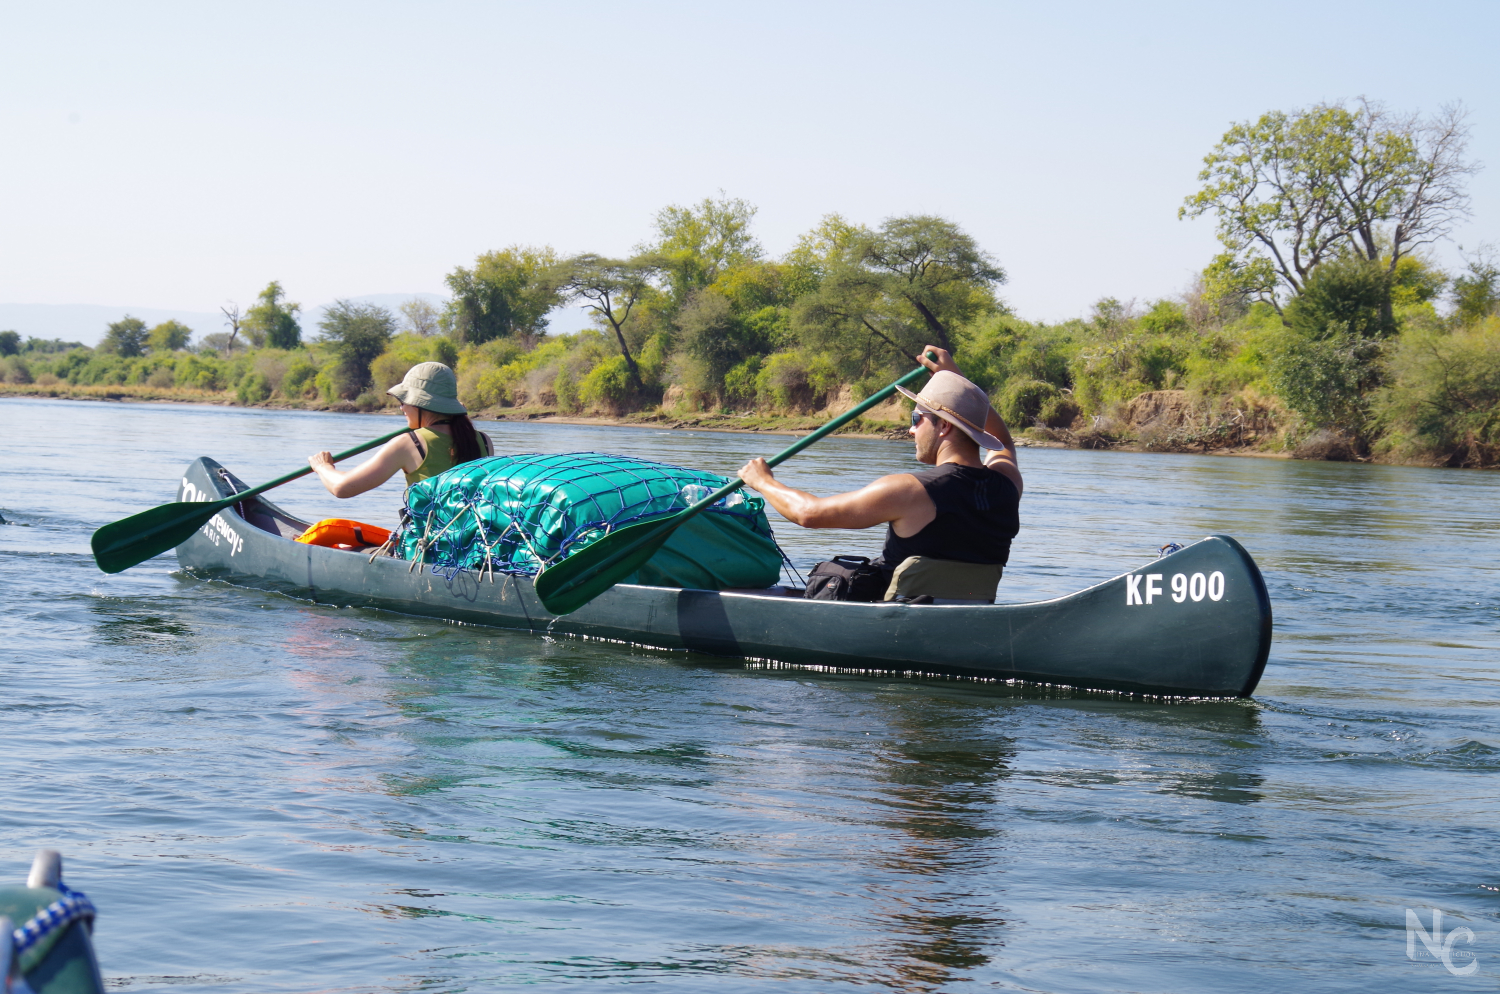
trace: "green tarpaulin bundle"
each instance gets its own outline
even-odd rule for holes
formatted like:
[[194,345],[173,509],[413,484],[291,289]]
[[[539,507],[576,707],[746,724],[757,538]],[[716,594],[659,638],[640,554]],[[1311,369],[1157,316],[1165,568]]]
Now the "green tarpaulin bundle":
[[[471,461],[408,488],[402,524],[395,539],[395,550],[402,558],[431,564],[435,573],[465,569],[531,576],[614,529],[678,512],[728,482],[714,474],[614,455],[585,452],[498,456]],[[626,582],[701,589],[771,586],[777,582],[782,560],[765,515],[763,500],[735,492],[682,525],[648,564]]]

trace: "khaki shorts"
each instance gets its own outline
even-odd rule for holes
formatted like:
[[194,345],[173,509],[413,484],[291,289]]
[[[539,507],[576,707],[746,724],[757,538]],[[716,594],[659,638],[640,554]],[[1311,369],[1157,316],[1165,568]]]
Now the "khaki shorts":
[[884,600],[891,600],[898,596],[914,596],[925,594],[937,599],[974,600],[988,602],[994,601],[1003,570],[1003,566],[992,564],[978,564],[938,559],[930,557],[914,556],[904,560],[896,567],[891,581],[885,593]]

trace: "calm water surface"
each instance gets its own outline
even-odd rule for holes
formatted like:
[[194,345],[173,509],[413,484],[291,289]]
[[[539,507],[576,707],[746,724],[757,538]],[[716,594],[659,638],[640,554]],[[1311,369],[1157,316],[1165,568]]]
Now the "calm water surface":
[[[1069,451],[1024,451],[1023,527],[1001,595],[1019,601],[1065,593],[1140,565],[1160,543],[1222,532],[1238,537],[1264,569],[1276,613],[1276,645],[1254,700],[1177,705],[939,680],[828,676],[323,606],[188,577],[169,555],[112,578],[95,570],[86,543],[96,525],[169,499],[189,458],[208,453],[256,483],[294,467],[316,448],[341,449],[389,429],[385,418],[193,407],[0,400],[6,450],[0,477],[0,666],[6,722],[0,781],[0,872],[19,882],[36,846],[62,848],[70,879],[102,908],[96,941],[110,985],[128,991],[495,991],[527,986],[745,991],[1468,991],[1500,987],[1500,679],[1500,475],[1469,472]],[[501,451],[610,451],[733,473],[746,458],[783,447],[779,436],[487,424]],[[790,483],[827,493],[913,466],[908,445],[830,439],[781,468]],[[274,496],[295,513],[394,522],[397,484],[339,505],[307,479]],[[1451,945],[1455,968],[1478,958],[1477,973],[1455,977],[1421,946],[1407,959],[1407,908],[1430,930],[1433,907],[1475,936]],[[800,533],[781,521],[777,534],[798,563],[878,548],[876,533]]]

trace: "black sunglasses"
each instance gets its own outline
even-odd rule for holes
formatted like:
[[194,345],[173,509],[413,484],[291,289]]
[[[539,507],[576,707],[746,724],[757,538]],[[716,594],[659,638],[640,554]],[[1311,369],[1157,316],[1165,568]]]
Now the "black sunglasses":
[[915,428],[915,427],[919,426],[924,417],[928,417],[927,413],[917,410],[913,410],[911,414],[911,427]]

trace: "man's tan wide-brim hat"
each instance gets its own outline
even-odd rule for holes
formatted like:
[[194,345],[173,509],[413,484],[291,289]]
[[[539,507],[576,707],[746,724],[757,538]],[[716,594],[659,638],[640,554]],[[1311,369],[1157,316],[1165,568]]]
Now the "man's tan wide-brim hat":
[[438,413],[449,414],[467,414],[467,408],[457,399],[457,382],[455,372],[444,364],[437,362],[424,362],[412,367],[401,381],[386,392],[406,404]]
[[939,417],[952,424],[970,437],[980,446],[987,449],[1002,450],[1008,448],[1000,439],[984,430],[990,407],[988,398],[983,390],[957,373],[941,369],[934,374],[919,394],[914,394],[899,385],[895,388],[902,394],[915,402],[919,411]]

